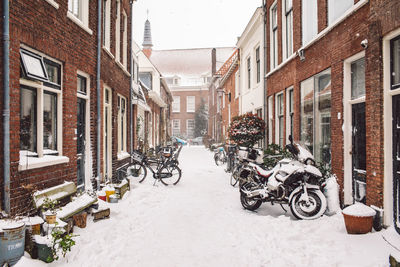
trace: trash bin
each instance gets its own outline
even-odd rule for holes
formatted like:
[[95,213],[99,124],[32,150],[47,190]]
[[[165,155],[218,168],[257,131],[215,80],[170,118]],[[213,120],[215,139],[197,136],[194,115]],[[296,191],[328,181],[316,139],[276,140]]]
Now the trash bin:
[[25,225],[23,222],[9,221],[0,221],[0,266],[3,266],[6,262],[10,265],[16,264],[20,258],[24,255],[25,239]]

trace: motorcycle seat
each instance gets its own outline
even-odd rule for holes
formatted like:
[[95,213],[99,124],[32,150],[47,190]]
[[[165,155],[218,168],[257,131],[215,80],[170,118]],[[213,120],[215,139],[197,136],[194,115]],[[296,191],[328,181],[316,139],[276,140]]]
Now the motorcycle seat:
[[274,171],[270,170],[271,171],[265,170],[259,166],[255,164],[252,164],[252,165],[260,176],[262,176],[266,178],[268,178],[274,173],[272,172]]

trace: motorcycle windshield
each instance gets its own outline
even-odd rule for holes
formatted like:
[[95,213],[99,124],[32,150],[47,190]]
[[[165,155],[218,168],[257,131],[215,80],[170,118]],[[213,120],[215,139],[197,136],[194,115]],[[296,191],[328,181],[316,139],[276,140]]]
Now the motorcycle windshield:
[[299,161],[301,161],[303,162],[310,158],[314,160],[314,158],[312,154],[307,148],[304,144],[296,143],[297,148],[299,152],[297,156],[298,156]]

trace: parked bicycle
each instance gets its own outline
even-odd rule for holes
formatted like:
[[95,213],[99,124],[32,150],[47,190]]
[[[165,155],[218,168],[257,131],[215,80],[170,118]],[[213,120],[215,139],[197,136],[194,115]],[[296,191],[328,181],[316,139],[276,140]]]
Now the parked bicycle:
[[225,151],[223,145],[221,145],[215,149],[214,152],[214,160],[216,165],[219,166],[225,164],[227,160],[227,156]]
[[176,185],[180,180],[182,173],[181,169],[178,166],[179,163],[177,159],[182,148],[182,146],[174,153],[173,147],[166,147],[160,148],[159,153],[160,157],[155,157],[151,158],[142,153],[138,151],[134,151],[131,156],[132,162],[127,169],[128,175],[132,176],[134,180],[140,183],[144,181],[147,176],[147,168],[153,173],[153,178],[155,179],[154,184],[158,181],[160,181],[165,185]]

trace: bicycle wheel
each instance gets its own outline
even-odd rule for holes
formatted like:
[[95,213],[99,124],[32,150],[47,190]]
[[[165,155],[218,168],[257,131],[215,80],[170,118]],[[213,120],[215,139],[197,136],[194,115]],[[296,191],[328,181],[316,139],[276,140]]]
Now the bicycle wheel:
[[136,163],[132,163],[127,169],[127,171],[128,175],[132,177],[132,181],[141,183],[142,182],[143,182],[147,175],[147,171],[146,167],[142,164],[138,162],[134,162]]
[[165,166],[167,167],[163,167],[159,172],[161,182],[165,185],[176,185],[179,181],[181,177],[181,171],[179,167],[175,166]]
[[239,172],[238,170],[239,168],[235,166],[231,174],[230,183],[233,187],[237,184],[239,180],[238,178]]

